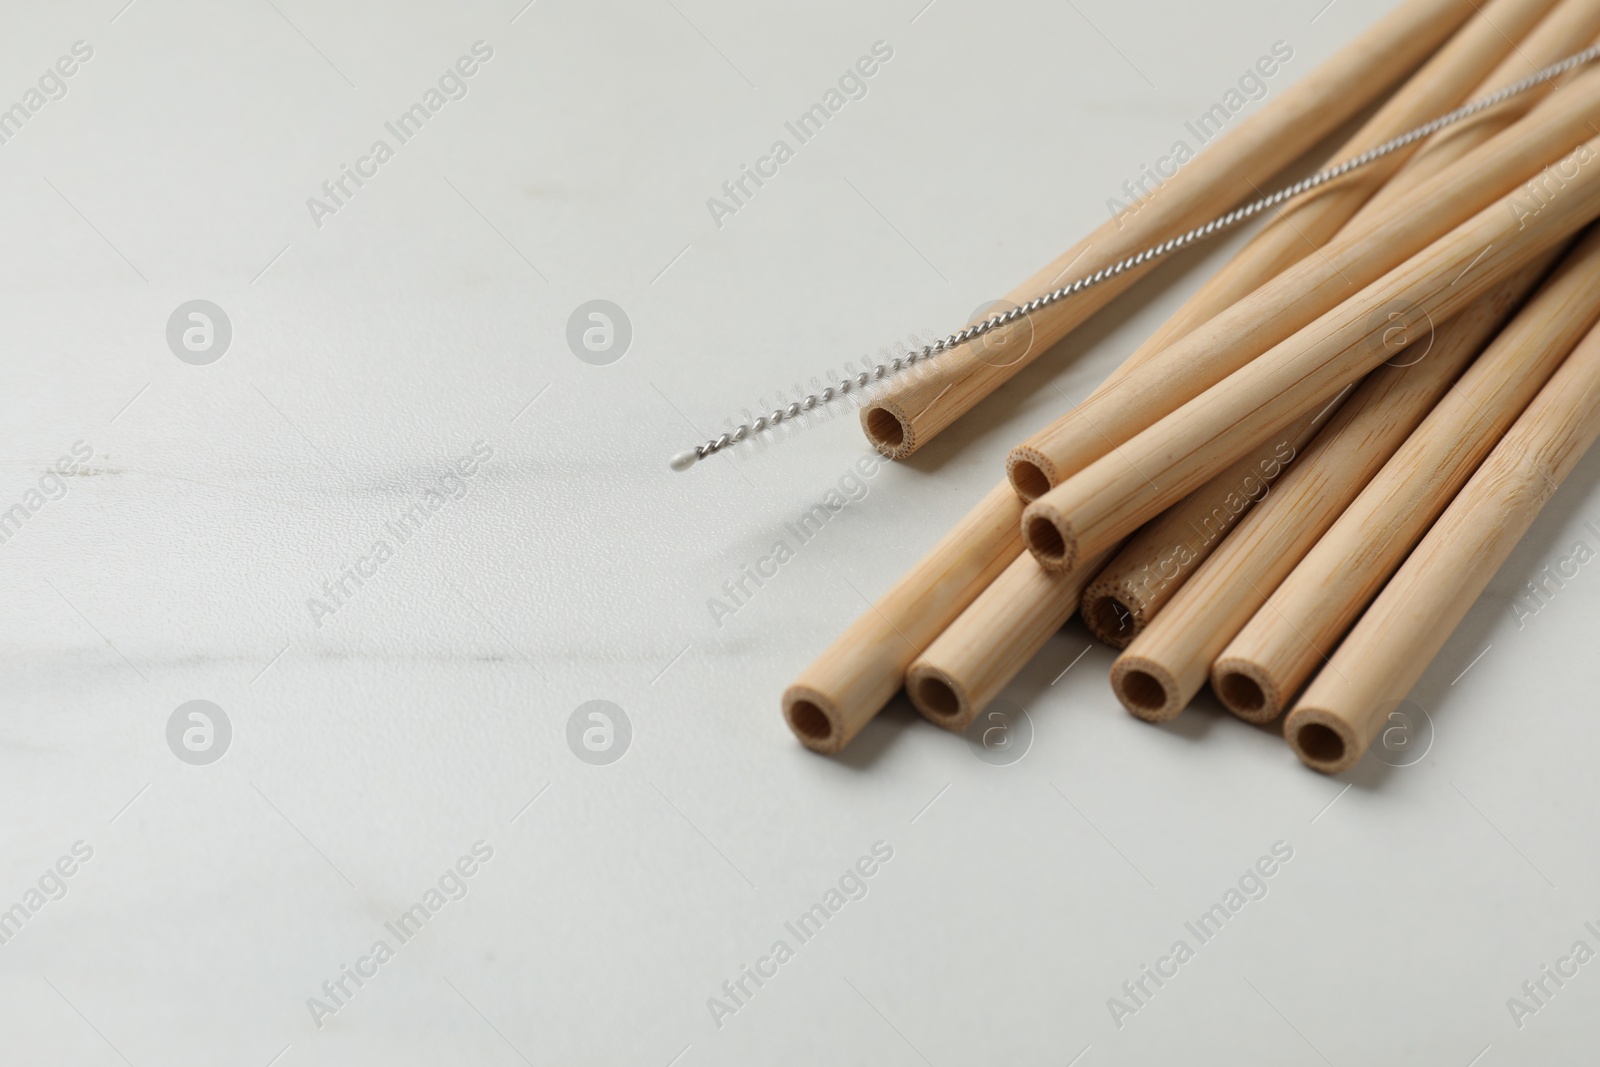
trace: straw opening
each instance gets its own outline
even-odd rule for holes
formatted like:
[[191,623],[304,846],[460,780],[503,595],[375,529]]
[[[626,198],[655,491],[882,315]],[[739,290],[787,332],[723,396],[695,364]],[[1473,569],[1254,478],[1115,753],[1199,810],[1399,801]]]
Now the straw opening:
[[797,734],[808,740],[821,741],[828,739],[833,734],[832,720],[815,704],[806,700],[798,700],[789,708],[788,717],[791,725]]

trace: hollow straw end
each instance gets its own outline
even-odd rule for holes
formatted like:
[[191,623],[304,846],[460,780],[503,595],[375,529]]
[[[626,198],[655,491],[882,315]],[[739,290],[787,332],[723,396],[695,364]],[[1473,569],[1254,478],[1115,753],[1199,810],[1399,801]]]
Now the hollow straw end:
[[782,697],[782,708],[785,721],[798,740],[809,749],[824,755],[838,753],[854,735],[846,735],[839,711],[834,702],[819,690],[803,684],[793,684],[786,689]]
[[1224,656],[1213,663],[1210,679],[1213,692],[1221,703],[1235,716],[1245,721],[1260,725],[1275,721],[1284,711],[1284,700],[1277,683],[1270,673],[1251,659],[1237,656]]
[[962,685],[947,673],[919,659],[912,664],[907,673],[906,690],[907,696],[920,713],[931,722],[947,730],[958,733],[964,732],[976,718],[981,709],[974,704]]
[[1135,590],[1129,588],[1131,583],[1102,577],[1097,579],[1083,593],[1080,605],[1081,617],[1093,636],[1108,646],[1121,650],[1127,649],[1138,634],[1143,631],[1148,618]]
[[1078,565],[1080,555],[1076,541],[1064,516],[1056,509],[1040,500],[1031,504],[1025,509],[1021,520],[1024,543],[1044,571],[1056,574],[1068,572]]
[[1173,720],[1182,712],[1187,702],[1183,699],[1178,682],[1164,666],[1146,657],[1124,653],[1114,662],[1111,671],[1111,682],[1114,694],[1130,714],[1146,722],[1163,723]]
[[1057,483],[1054,464],[1043,452],[1025,444],[1013,448],[1007,458],[1007,476],[1013,488],[1025,502],[1032,502],[1047,493]]
[[1302,705],[1294,709],[1285,721],[1285,736],[1292,749],[1305,765],[1324,774],[1338,774],[1353,767],[1364,753],[1367,744],[1345,718],[1325,709]]
[[861,409],[860,420],[865,435],[873,446],[881,453],[893,459],[902,459],[914,452],[921,443],[918,439],[915,425],[903,412],[890,405],[880,401]]

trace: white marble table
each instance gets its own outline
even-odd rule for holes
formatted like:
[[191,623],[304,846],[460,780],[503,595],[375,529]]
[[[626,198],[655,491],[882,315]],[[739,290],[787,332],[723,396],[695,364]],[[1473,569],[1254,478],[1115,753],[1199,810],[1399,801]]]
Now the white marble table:
[[[1274,86],[1303,74],[1383,11],[1383,0],[1166,2],[737,4],[720,0],[426,4],[98,0],[6,7],[0,100],[28,110],[0,147],[3,570],[0,909],[0,1055],[5,1064],[1005,1064],[1578,1062],[1600,1038],[1600,965],[1586,965],[1518,1029],[1505,1002],[1580,939],[1600,949],[1593,692],[1600,577],[1586,568],[1519,629],[1510,597],[1600,524],[1600,458],[1582,464],[1413,695],[1436,727],[1426,759],[1399,769],[1371,759],[1342,781],[1305,772],[1276,736],[1201,707],[1161,730],[1125,716],[1104,683],[1111,655],[1071,624],[1006,691],[1034,731],[1024,759],[995,767],[897,702],[838,760],[809,755],[786,733],[776,703],[785,683],[992,483],[1007,447],[1085,393],[1221,260],[1227,245],[1173,264],[912,461],[842,485],[855,497],[748,598],[724,590],[865,454],[852,414],[677,475],[665,460],[749,406],[915,330],[945,330],[1100,221],[1107,201],[1278,40],[1293,48]],[[586,363],[566,343],[569,317],[591,299],[624,308],[632,338],[620,360]],[[1276,847],[1261,893],[1202,945],[1186,928]],[[591,700],[623,709],[624,757],[599,763],[581,739],[588,720]],[[1107,1006],[1183,938],[1194,954],[1119,1021]],[[828,125],[802,143],[786,130],[882,42]],[[732,205],[721,188],[749,164],[770,174]],[[789,927],[817,903],[838,905],[822,929]]]

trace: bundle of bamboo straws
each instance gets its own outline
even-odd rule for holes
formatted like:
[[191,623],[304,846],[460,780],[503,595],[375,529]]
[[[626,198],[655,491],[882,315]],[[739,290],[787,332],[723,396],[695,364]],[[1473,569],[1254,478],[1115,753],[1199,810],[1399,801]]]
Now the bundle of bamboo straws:
[[[1006,477],[783,693],[784,717],[800,741],[820,753],[839,752],[903,686],[920,713],[941,727],[962,732],[1078,608],[1095,636],[1123,650],[1110,672],[1114,693],[1131,714],[1156,723],[1176,717],[1207,682],[1230,712],[1255,723],[1286,716],[1283,733],[1304,764],[1334,774],[1357,762],[1600,428],[1600,224],[1582,233],[1600,214],[1600,67],[1580,67],[1292,201],[1087,399],[1009,453]],[[1132,213],[1103,226],[1008,295],[1018,305],[1053,289],[1068,272],[1090,273],[1224,212],[1345,123],[1380,104],[1330,162],[1339,163],[1597,42],[1600,0],[1409,0],[1184,167]],[[1143,275],[1141,267],[941,355],[921,377],[893,384],[861,413],[868,438],[890,456],[910,454]]]

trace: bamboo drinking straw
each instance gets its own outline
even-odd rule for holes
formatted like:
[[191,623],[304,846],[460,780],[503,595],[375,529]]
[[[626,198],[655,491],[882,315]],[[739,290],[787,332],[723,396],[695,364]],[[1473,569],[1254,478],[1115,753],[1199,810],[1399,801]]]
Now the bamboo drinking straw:
[[[1330,185],[1291,201],[1141,346],[1141,350],[1160,351],[1240,300],[1331,239],[1381,185],[1405,163],[1413,148],[1392,154]],[[1399,89],[1324,165],[1330,167],[1349,160],[1464,102],[1469,92],[1513,47],[1513,42],[1551,6],[1552,0],[1496,0],[1474,15],[1447,43],[1401,85]],[[1031,501],[1053,485],[1044,472],[1052,469],[1048,455],[1034,456],[1034,440],[1050,435],[1050,427],[1014,448],[1007,460],[1008,476],[1021,497]],[[1517,80],[1509,78],[1491,92]],[[1197,509],[1202,515],[1211,507]]]
[[1087,586],[1082,595],[1081,611],[1087,628],[1103,642],[1117,649],[1126,648],[1178,591],[1197,565],[1217,547],[1256,501],[1266,497],[1278,479],[1340,406],[1341,397],[1325,406],[1323,411],[1302,419],[1141,528]]
[[[1291,427],[1280,440],[1266,442],[1227,471],[1147,524],[1083,591],[1080,607],[1086,624],[1094,635],[1111,646],[1124,649],[1216,548],[1231,527],[1284,468],[1285,454],[1294,455],[1310,422]],[[1143,347],[1157,350],[1215,315],[1332,237],[1377,189],[1386,197],[1409,190],[1428,174],[1406,166],[1385,186],[1382,180],[1407,161],[1403,157],[1376,171],[1357,172],[1363,179],[1292,203],[1204,287]],[[1423,121],[1429,113],[1490,94],[1518,79],[1508,62],[1469,94],[1464,90],[1513,48],[1512,34],[1520,35],[1552,5],[1542,1],[1534,4],[1491,4],[1472,18],[1435,56],[1422,66],[1332,159],[1330,165],[1354,156]],[[1028,441],[1008,456],[1008,475],[1021,496],[1030,500],[1049,488],[1048,480],[1028,457]],[[1484,127],[1486,137],[1513,120],[1508,112],[1500,126]],[[1539,23],[1538,32],[1559,21],[1553,14]],[[1600,0],[1583,0],[1599,12]]]
[[[802,675],[784,697],[785,712],[801,741],[821,751],[838,751],[881,708],[902,681],[904,669],[914,651],[914,644],[932,639],[1021,550],[1013,526],[1018,504],[992,492],[916,567]],[[1442,36],[1446,32],[1435,27],[1427,31]]]
[[[1018,570],[1006,588],[1031,590],[1032,596],[1015,600],[1006,617],[1019,633],[1041,625],[1039,620],[1053,620],[1056,626],[1071,614],[1077,595],[1076,583],[1064,582],[1053,585],[1026,582],[1026,572]],[[983,702],[972,697],[977,690],[976,683],[966,684],[958,663],[930,664],[921,674],[931,677],[935,668],[944,671],[940,681],[955,696],[939,698],[932,684],[918,685],[912,700],[935,720],[952,719],[949,708],[953,706],[963,714],[974,714]],[[998,605],[1003,602],[998,595],[988,602],[989,607],[982,617],[987,617],[997,633],[1013,632],[994,621],[1002,617]],[[1009,674],[992,669],[984,677],[995,686],[990,695],[1009,679]],[[978,661],[1001,663],[999,655],[985,658],[981,650],[989,646],[974,643],[973,649],[978,652]],[[918,700],[920,690],[936,695],[927,699]],[[1024,661],[1012,657],[1012,673]],[[942,704],[947,712],[940,714],[937,704]],[[960,714],[953,721],[960,722]]]
[[[1193,573],[1315,430],[1309,420],[1291,427],[1280,440],[1265,444],[1142,528],[1083,592],[1080,606],[1086,625],[1098,639],[1124,649]],[[1479,12],[1391,98],[1329,162],[1329,166],[1351,158],[1424,120],[1426,115],[1492,92],[1517,79],[1487,80],[1471,95],[1465,89],[1513,47],[1511,34],[1520,35],[1552,5],[1543,3],[1497,4]],[[1406,159],[1401,158],[1380,169],[1358,172],[1359,180],[1292,204],[1186,304],[1145,346],[1157,350],[1218,313],[1329,239]],[[1030,459],[1027,441],[1008,457],[1008,475],[1021,496],[1030,500],[1049,488],[1048,480]],[[1421,173],[1405,170],[1383,189],[1384,194],[1402,192],[1418,182]]]
[[[903,686],[911,661],[941,633],[1005,570],[1025,556],[1019,526],[1023,505],[1004,479],[993,489],[876,603],[829,646],[785,691],[782,698],[784,716],[796,738],[812,750],[827,754],[840,752]],[[1063,611],[1057,629],[1076,608],[1078,591],[1073,588],[1064,609],[1045,604],[1044,613]],[[1137,352],[1107,380],[1112,382],[1134,365]]]
[[[1470,100],[1480,99],[1551,64],[1571,53],[1575,41],[1600,42],[1595,39],[1600,32],[1600,0],[1562,0],[1466,98]],[[1434,134],[1407,160],[1395,176],[1413,184],[1432,176],[1524,115],[1555,86],[1548,85],[1517,95],[1465,122]],[[1354,225],[1360,225],[1368,214],[1383,211],[1408,185],[1404,183],[1398,188],[1385,187],[1377,191],[1355,216]]]
[[782,702],[785,718],[797,738],[809,748],[826,754],[840,751],[902,687],[909,663],[1022,551],[1018,526],[1022,506],[1007,482],[1001,481],[875,604],[852,625],[784,691]]
[[1212,669],[1213,686],[1222,702],[1238,716],[1267,722],[1281,712],[1484,457],[1600,315],[1600,230],[1591,232],[1318,541],[1220,655]]
[[[839,752],[891,698],[904,682],[907,665],[1023,550],[1018,528],[1022,506],[1006,482],[992,491],[916,565],[802,673],[783,695],[784,716],[798,739],[817,752]],[[1390,17],[1435,44],[1454,29],[1468,14],[1457,5],[1415,0]],[[1361,57],[1348,49],[1306,80],[1331,96],[1347,91],[1358,77],[1379,77],[1370,69],[1378,54]],[[1057,261],[1071,266],[1093,244],[1093,236]],[[1084,317],[1094,310],[1094,290],[1068,304],[1087,308]],[[982,339],[993,352],[1003,342],[1018,343],[997,331],[998,336]],[[1382,63],[1403,66],[1402,53],[1388,49]],[[1113,381],[1142,358],[1142,352],[1129,359]],[[1107,301],[1114,292],[1113,285],[1104,285]],[[1157,211],[1140,214],[1155,220]],[[1057,281],[1063,266],[1049,277]]]
[[1187,706],[1207,680],[1212,662],[1444,394],[1547,269],[1556,254],[1548,253],[1416,344],[1425,353],[1405,352],[1368,376],[1285,476],[1221,544],[1114,663],[1111,673],[1113,690],[1129,713],[1151,722],[1170,721]]
[[[1108,221],[1007,295],[1018,306],[1054,288],[1069,270],[1088,274],[1224,212],[1382,94],[1433,51],[1476,10],[1472,0],[1409,0],[1187,163],[1133,212]],[[1009,326],[989,344],[968,343],[945,353],[923,373],[892,384],[861,412],[863,429],[876,448],[897,458],[909,455],[1148,271],[1140,267],[1075,298],[1040,310]],[[1008,354],[1002,361],[991,354],[999,346]]]
[[[907,694],[919,711],[936,724],[957,732],[964,730],[1078,608],[1084,586],[1112,553],[1070,574],[1046,574],[1022,547],[1019,533],[1009,566],[961,612],[926,650],[912,662],[906,674]],[[1153,353],[1147,346],[1129,358],[1108,382]],[[1021,504],[1018,500],[1015,510],[1020,520]]]
[[963,731],[1078,609],[1084,585],[1103,567],[1111,555],[1110,550],[1072,573],[1046,573],[1031,555],[1021,552],[1008,568],[913,661],[907,672],[907,693],[914,706],[933,723],[956,732]]
[[1592,124],[1600,103],[1600,67],[1585,72],[1522,119],[1442,172],[1426,180],[1360,229],[1348,228],[1317,254],[1300,262],[1079,405],[1033,439],[1027,456],[1017,458],[1035,464],[1040,481],[1056,485],[1298,330],[1495,200],[1501,198],[1595,132]]
[[[1600,214],[1600,165],[1600,140],[1586,142],[1529,185],[1492,204],[1348,300],[1033,502],[1023,514],[1024,539],[1046,570],[1064,571],[1103,551],[1225,469],[1256,444],[1271,437],[1391,356],[1382,343],[1392,314],[1426,315],[1441,323],[1547,249],[1552,248]],[[1545,182],[1560,182],[1559,192],[1546,189]]]
[[[1102,569],[1112,554],[1110,550],[1077,570],[1057,575],[1042,570],[1030,554],[1023,553],[913,661],[907,673],[907,693],[914,706],[933,723],[957,732],[964,730],[1078,609],[1086,582]],[[1324,419],[1318,416],[1309,421],[1319,427]]]
[[1053,574],[1043,571],[1029,554],[1023,553],[911,664],[907,676],[907,695],[922,714],[937,725],[956,732],[964,731],[982,710],[1034,656],[1077,609],[1080,592],[1105,557],[1067,574]]
[[1551,496],[1600,433],[1600,333],[1591,331],[1536,397],[1414,551],[1319,674],[1286,721],[1286,736],[1300,759],[1312,768],[1332,775],[1354,766],[1387,719],[1386,712],[1409,692]]
[[[783,692],[783,714],[796,738],[812,750],[830,755],[843,749],[906,682],[908,665],[1008,567],[1025,555],[1019,528],[1023,504],[1003,479],[868,611],[860,617]],[[1053,583],[1066,607],[1057,607],[1053,600],[1042,608],[1045,615],[1062,611],[1057,629],[1076,608],[1081,583],[1065,596],[1063,583]],[[1146,352],[1135,352],[1100,388],[1128,373]]]

